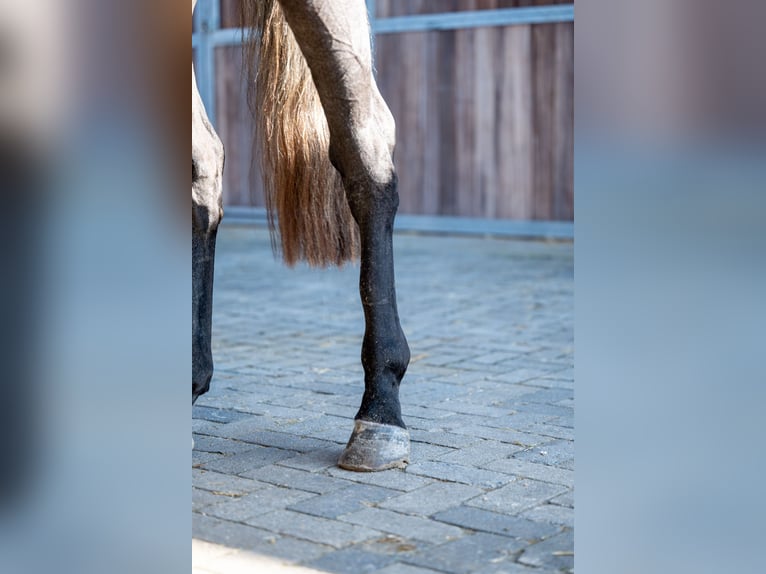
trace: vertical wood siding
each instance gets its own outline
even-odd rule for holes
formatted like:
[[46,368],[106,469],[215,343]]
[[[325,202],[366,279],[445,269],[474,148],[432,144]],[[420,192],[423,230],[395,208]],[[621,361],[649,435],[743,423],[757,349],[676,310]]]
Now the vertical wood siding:
[[[374,38],[378,84],[397,121],[397,145],[394,159],[399,173],[400,213],[519,219],[573,220],[573,23],[560,23],[381,35]],[[264,205],[257,162],[250,162],[252,124],[246,111],[240,69],[240,48],[230,47],[216,49],[218,128],[227,150],[224,197],[226,205]],[[480,0],[376,0],[377,17],[385,17],[427,13],[555,4],[549,0],[530,1]],[[222,0],[222,26],[239,27],[237,0]]]
[[217,47],[215,55],[217,77],[216,86],[216,104],[217,130],[224,144],[225,150],[225,160],[223,190],[224,194],[224,205],[245,205],[263,207],[265,203],[259,161],[253,154],[253,122],[246,103],[245,84],[241,69],[242,55],[240,46]]

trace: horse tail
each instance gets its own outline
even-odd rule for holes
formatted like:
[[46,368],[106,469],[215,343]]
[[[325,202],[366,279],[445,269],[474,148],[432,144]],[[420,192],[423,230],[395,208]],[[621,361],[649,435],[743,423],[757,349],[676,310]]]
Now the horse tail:
[[243,52],[247,81],[248,103],[255,120],[255,148],[261,157],[265,197],[272,242],[275,252],[281,251],[284,260],[289,266],[304,259],[312,266],[340,265],[359,256],[358,229],[347,202],[340,175],[330,162],[329,149],[330,137],[328,124],[308,66],[276,0],[242,0],[243,26],[250,30]]

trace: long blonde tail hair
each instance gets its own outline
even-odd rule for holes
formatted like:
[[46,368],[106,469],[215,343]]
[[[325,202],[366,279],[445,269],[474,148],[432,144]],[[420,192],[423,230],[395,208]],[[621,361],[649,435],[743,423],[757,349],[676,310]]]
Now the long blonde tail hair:
[[284,261],[290,266],[303,259],[313,266],[340,265],[359,256],[358,230],[347,203],[340,176],[329,160],[329,130],[326,118],[308,66],[276,0],[242,0],[243,26],[251,31],[244,45],[244,61],[248,86],[248,103],[255,118],[255,149],[261,154],[265,194],[273,247],[281,251]]

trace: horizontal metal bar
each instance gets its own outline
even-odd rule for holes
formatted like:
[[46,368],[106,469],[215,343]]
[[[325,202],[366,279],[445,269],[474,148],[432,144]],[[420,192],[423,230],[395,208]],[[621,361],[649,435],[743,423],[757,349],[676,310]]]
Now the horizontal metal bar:
[[[243,28],[225,28],[213,31],[210,36],[211,42],[214,46],[218,46],[237,45],[241,44],[243,37]],[[248,36],[246,32],[245,37]]]
[[395,231],[441,234],[546,239],[572,240],[574,236],[574,223],[569,221],[512,220],[508,219],[493,219],[447,216],[402,215],[396,217],[394,227]]
[[[437,30],[448,30],[479,27],[566,22],[574,20],[574,5],[555,5],[550,6],[469,11],[463,12],[416,15],[378,19],[373,20],[372,25],[375,34]],[[241,44],[243,28],[226,28],[208,32],[208,41],[214,46],[227,46]],[[199,33],[194,33],[192,37],[193,46],[197,46]]]
[[[242,42],[242,28],[224,28],[221,30],[216,30],[207,34],[207,41],[214,46],[231,46],[236,45]],[[192,48],[198,45],[200,41],[200,34],[192,34]]]
[[373,23],[373,32],[377,34],[437,30],[451,30],[465,28],[535,24],[574,21],[574,4],[548,6],[483,10],[406,16],[376,19]]
[[[471,218],[465,217],[409,215],[403,214],[396,217],[394,229],[398,232],[413,232],[431,234],[444,234],[541,239],[574,240],[574,223],[570,221],[541,221]],[[224,225],[250,225],[263,226],[267,225],[267,216],[264,208],[242,206],[225,206]]]
[[[213,47],[237,45],[241,44],[243,29],[241,28],[226,28],[212,31],[207,34],[207,40]],[[200,41],[199,34],[195,32],[192,36],[192,46],[196,47]]]

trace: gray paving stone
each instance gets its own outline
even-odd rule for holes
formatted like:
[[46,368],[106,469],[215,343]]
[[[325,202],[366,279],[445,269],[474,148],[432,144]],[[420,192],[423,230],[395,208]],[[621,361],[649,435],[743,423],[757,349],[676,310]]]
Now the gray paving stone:
[[224,495],[219,495],[202,489],[192,488],[192,511],[198,511],[207,506],[221,502],[226,501],[227,497]]
[[489,563],[499,564],[513,562],[514,555],[526,545],[517,539],[485,533],[477,533],[472,535],[465,536],[455,541],[444,544],[408,558],[407,563],[457,574],[468,574]]
[[482,467],[488,463],[496,460],[506,458],[524,449],[519,446],[492,440],[484,440],[469,447],[454,450],[444,455],[439,457],[438,461],[458,464]]
[[408,420],[413,417],[417,417],[429,420],[438,420],[453,415],[453,410],[441,410],[436,405],[427,407],[410,404],[402,404],[402,413],[404,418]]
[[492,373],[502,373],[508,370],[508,367],[503,363],[488,363],[480,362],[471,358],[470,360],[461,360],[445,365],[446,368],[453,369],[458,369],[468,371],[474,371],[485,376]]
[[511,413],[510,409],[497,407],[486,404],[475,404],[462,398],[455,400],[449,400],[434,404],[434,408],[463,414],[469,414],[484,417],[496,418],[509,416]]
[[313,438],[337,444],[341,446],[341,448],[345,446],[353,430],[353,424],[350,419],[347,427],[335,426],[316,431],[311,434]]
[[509,356],[514,354],[508,350],[503,351],[497,351],[480,355],[472,359],[476,362],[484,364],[493,364],[501,362],[508,360]]
[[213,422],[201,419],[192,419],[192,431],[195,436],[208,435],[215,436],[219,436],[220,432],[225,426],[225,424]]
[[493,373],[487,377],[493,380],[497,380],[509,383],[528,383],[529,381],[538,379],[553,373],[549,368],[545,367],[541,368],[514,368],[510,370],[506,370]]
[[443,417],[436,419],[423,418],[416,416],[404,416],[407,426],[410,431],[416,430],[418,431],[433,432],[437,430],[449,431],[449,424],[445,422],[455,416],[455,413],[448,413],[447,417]]
[[555,466],[573,459],[574,457],[574,441],[559,440],[544,444],[536,448],[531,449],[514,454],[513,458],[530,462]]
[[313,438],[286,432],[279,432],[263,430],[255,430],[240,435],[240,440],[245,444],[250,443],[264,446],[305,453],[332,446],[331,443]]
[[[497,427],[502,427],[506,425],[504,421],[508,420],[505,417],[497,419],[488,418],[477,415],[471,415],[463,413],[453,413],[450,417],[436,421],[437,425],[422,429],[432,432],[439,430],[446,432],[455,432],[466,427],[477,426],[490,426],[485,424],[491,421],[491,425]],[[456,433],[461,434],[465,437],[465,433]]]
[[572,528],[574,527],[574,510],[568,507],[551,504],[546,504],[534,507],[522,513],[521,516],[537,522],[546,522],[552,524],[556,524]]
[[[295,563],[313,560],[334,550],[333,547],[289,537],[283,536],[261,529],[238,523],[224,521],[204,522],[208,517],[196,517],[193,521],[193,529],[195,520],[201,535],[193,537],[233,548],[238,548],[289,561]],[[199,529],[200,521],[203,521],[204,527]]]
[[243,476],[278,486],[306,491],[317,494],[323,494],[348,487],[352,483],[341,478],[335,478],[279,465],[270,465],[243,473]]
[[572,530],[566,530],[560,534],[544,541],[525,548],[518,560],[521,563],[540,568],[542,567],[559,570],[572,570],[574,567],[574,539]]
[[[418,384],[416,389],[409,391],[405,394],[405,382],[402,383],[400,399],[405,400],[410,404],[418,406],[428,407],[433,404],[448,399],[457,400],[458,397],[466,394],[466,389],[462,386],[457,385],[444,382],[432,382]],[[479,377],[479,373],[474,373],[473,377]],[[447,371],[454,374],[454,370]]]
[[[514,412],[507,420],[506,428],[524,431],[532,426],[536,424],[544,424],[556,420],[558,417],[550,415],[525,412]],[[484,422],[484,426],[500,428],[493,419]]]
[[555,388],[574,389],[574,381],[570,379],[563,379],[555,378],[555,375],[551,375],[535,380],[535,386],[543,388]]
[[459,449],[421,442],[415,441],[411,441],[411,461],[439,460],[444,455],[461,450]]
[[316,450],[282,459],[278,461],[278,465],[311,472],[321,471],[336,466],[339,458],[342,452],[342,447],[328,447],[330,448]]
[[290,392],[284,392],[284,390],[279,388],[274,388],[266,402],[273,405],[291,408],[309,408],[318,412],[324,412],[323,407],[327,395],[318,394],[310,390],[301,390],[291,389]]
[[566,487],[530,479],[519,479],[505,486],[474,498],[466,502],[467,505],[503,513],[515,514],[534,506],[541,504],[566,491]]
[[553,498],[549,501],[553,504],[574,508],[574,491],[568,491],[568,492]]
[[544,521],[536,521],[506,514],[502,514],[468,506],[459,506],[436,514],[432,517],[436,520],[474,530],[518,538],[528,542],[541,540],[557,533],[560,529],[555,526]]
[[572,359],[573,348],[569,345],[559,346],[553,348],[542,348],[529,353],[526,356],[530,359],[539,362],[548,363],[546,362],[557,363],[566,363]]
[[570,487],[574,486],[575,475],[573,471],[543,464],[540,462],[532,462],[515,457],[513,457],[494,461],[485,465],[486,468],[511,475],[515,477],[528,478]]
[[379,570],[377,574],[434,574],[438,571],[430,569],[401,563],[395,563]]
[[327,518],[333,518],[371,506],[400,494],[400,492],[371,485],[353,483],[345,488],[310,498],[289,506],[290,510]]
[[[314,413],[259,403],[254,403],[246,407],[252,411],[258,411],[242,420],[223,425],[216,430],[216,436],[240,440],[246,442],[252,442],[251,437],[256,437],[265,431],[289,433],[289,424],[294,423],[321,416],[321,413]],[[271,413],[278,409],[283,416],[276,416]]]
[[365,551],[395,556],[397,560],[405,560],[434,546],[434,545],[414,538],[387,533],[382,536],[369,539],[355,546],[364,549]]
[[574,440],[574,429],[570,427],[566,427],[554,424],[548,424],[545,423],[541,424],[533,424],[525,428],[526,431],[537,434],[541,436],[549,437],[557,439],[562,439],[572,441]]
[[[571,367],[572,363],[571,359],[564,359],[556,361],[546,360],[536,360],[529,354],[518,357],[512,357],[503,363],[511,364],[517,368],[524,369],[531,371],[539,371],[545,373],[555,373]],[[530,337],[535,338],[538,342],[555,343],[556,337],[561,337],[568,338],[572,336],[570,331],[566,336],[555,331],[546,329],[540,329],[535,332],[526,334]]]
[[414,515],[429,516],[435,513],[460,504],[464,501],[473,498],[483,492],[482,488],[455,483],[448,483],[438,482],[393,498],[378,504],[379,507]]
[[291,451],[267,447],[257,447],[248,451],[235,455],[217,458],[202,465],[204,469],[226,474],[233,474],[237,475],[242,474],[253,469],[272,464],[275,462],[292,457],[295,453]]
[[212,531],[217,528],[222,524],[227,525],[234,524],[215,517],[214,517],[195,512],[192,512],[192,537],[213,542],[217,542],[213,538],[214,536]]
[[504,561],[500,563],[490,563],[489,565],[482,567],[471,574],[561,574],[561,572],[557,570],[541,569],[523,564]]
[[[459,385],[486,378],[486,374],[482,373],[471,372],[453,367],[445,367],[416,363],[412,374],[427,379],[431,386],[428,390],[441,400],[450,396],[456,396],[465,392]],[[419,392],[422,388],[418,388],[415,392]],[[422,384],[418,387],[426,386]]]
[[573,381],[574,379],[574,368],[569,368],[564,370],[557,372],[545,378],[566,380]]
[[487,404],[500,408],[505,412],[504,417],[508,416],[513,414],[515,401],[530,393],[530,387],[520,384],[513,384],[489,380],[475,382],[471,394],[461,398],[461,400],[474,403]]
[[460,528],[424,518],[406,515],[379,508],[366,508],[359,511],[340,516],[339,520],[368,527],[404,537],[423,541],[438,545],[461,537],[464,533]]
[[465,433],[458,434],[440,431],[441,430],[429,431],[410,429],[411,440],[415,442],[420,442],[440,446],[455,448],[463,448],[472,445],[480,440],[475,436],[469,435]]
[[516,410],[520,411],[555,416],[561,416],[572,417],[574,416],[574,412],[572,408],[540,403],[516,403]]
[[206,452],[194,450],[192,453],[192,468],[196,469],[205,467],[203,466],[209,463],[221,459],[225,458],[225,454]]
[[525,448],[552,442],[551,438],[524,432],[521,432],[508,427],[502,428],[473,425],[455,429],[454,432],[459,434],[468,436],[494,440]]
[[267,538],[260,542],[257,546],[251,547],[251,550],[266,555],[295,563],[304,563],[315,559],[332,551],[332,547],[303,540],[288,536],[276,536]]
[[520,397],[523,402],[530,402],[550,404],[554,404],[564,399],[572,399],[574,395],[573,389],[547,388],[531,392]]
[[429,353],[425,353],[420,360],[427,366],[444,367],[448,367],[454,364],[460,365],[462,363],[478,360],[480,351],[475,349],[469,349],[461,350],[445,346],[432,348]]
[[348,471],[337,467],[327,469],[327,473],[331,476],[351,481],[383,487],[389,489],[408,492],[422,487],[435,482],[431,479],[410,474],[400,469],[394,469],[385,471],[370,473],[365,472],[363,473]]
[[251,415],[231,409],[224,409],[197,405],[192,408],[192,417],[218,423],[229,423],[247,418]]
[[[231,433],[230,429],[256,422],[258,417],[253,415],[263,415],[264,411],[263,403],[259,400],[258,396],[248,392],[234,391],[226,389],[224,393],[203,395],[199,400],[195,408],[208,410],[211,414],[217,411],[224,413],[228,411],[239,413],[235,420],[228,421],[222,420],[212,422],[226,422],[221,429]],[[216,368],[220,369],[225,366],[225,361],[219,360]],[[213,379],[211,386],[216,383]]]
[[347,548],[334,551],[308,563],[306,566],[328,572],[342,574],[361,574],[374,572],[378,572],[383,568],[393,562],[394,558],[386,555],[364,551],[358,548]]
[[[452,368],[440,368],[427,367],[413,371],[413,374],[422,374],[423,378],[428,381],[426,385],[433,385],[431,389],[432,393],[435,387],[439,390],[434,394],[441,400],[449,396],[458,396],[465,393],[465,386],[488,378],[486,373],[466,371]],[[426,399],[422,395],[420,399]],[[424,385],[421,382],[419,386]],[[424,406],[428,406],[427,402]],[[419,387],[417,392],[420,392]]]
[[194,438],[194,451],[202,452],[215,453],[225,455],[237,454],[253,449],[252,445],[244,442],[225,439],[213,436],[203,435],[197,434]]
[[495,488],[514,480],[510,475],[465,465],[443,462],[424,461],[424,462],[411,464],[405,469],[408,473],[435,478],[445,481],[455,482],[487,488]]
[[346,417],[341,417],[325,414],[321,416],[279,426],[286,432],[301,436],[309,436],[316,439],[319,432],[331,430],[340,429],[345,433],[350,434],[353,424],[351,416],[356,413],[349,410]]
[[227,520],[242,521],[254,516],[284,508],[289,505],[316,495],[302,491],[277,487],[269,485],[265,485],[260,489],[240,497],[232,497],[219,503],[206,507],[200,511],[207,515],[213,516]]
[[246,494],[264,487],[264,485],[253,480],[206,470],[194,469],[192,476],[192,484],[195,489],[202,489],[226,496],[234,496]]
[[268,513],[258,515],[246,520],[248,524],[274,532],[292,536],[315,543],[328,545],[339,548],[372,538],[382,536],[382,532],[359,526],[319,517],[312,516],[288,510],[279,510]]

